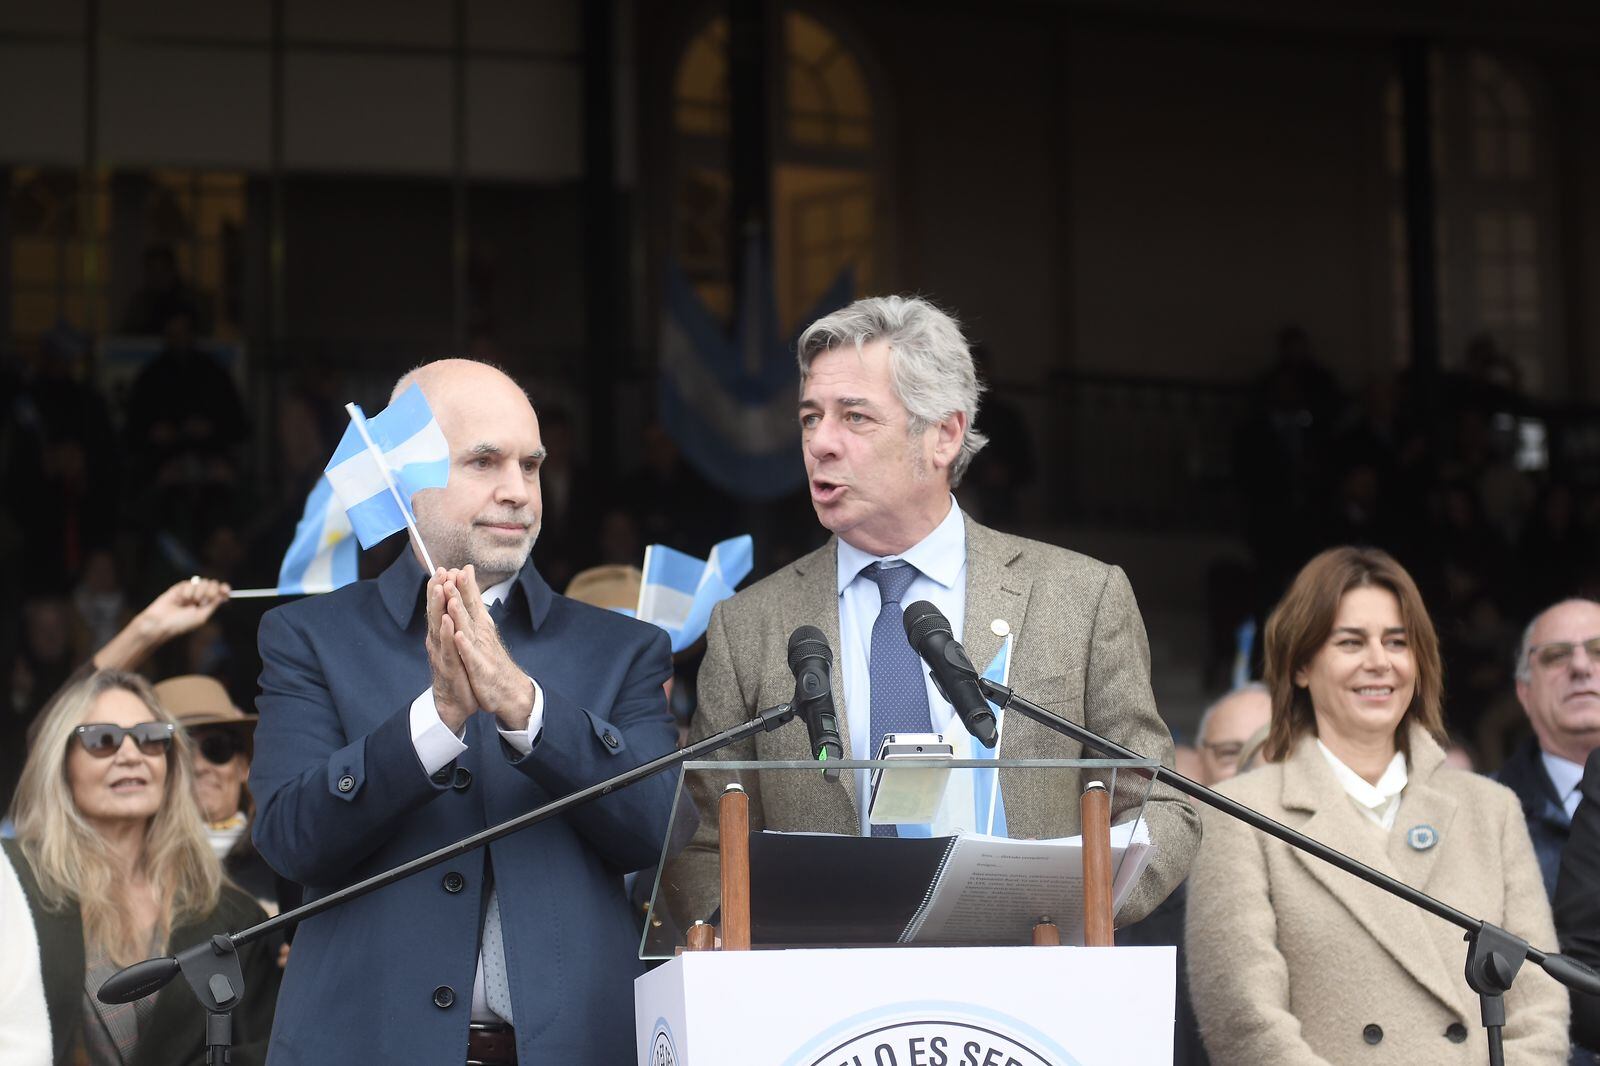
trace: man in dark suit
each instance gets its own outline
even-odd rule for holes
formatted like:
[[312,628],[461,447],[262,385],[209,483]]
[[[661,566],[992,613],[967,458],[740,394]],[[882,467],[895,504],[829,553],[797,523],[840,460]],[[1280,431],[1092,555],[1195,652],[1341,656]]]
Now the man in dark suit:
[[[670,672],[669,641],[659,629],[555,595],[527,559],[540,525],[539,466],[545,454],[533,408],[512,379],[484,364],[450,359],[419,368],[396,387],[419,383],[450,446],[449,484],[414,497],[417,528],[438,569],[428,576],[412,548],[378,578],[282,607],[264,617],[259,641],[264,664],[251,786],[259,802],[254,837],[275,869],[321,895],[659,756],[673,748],[674,731],[662,687]],[[608,1066],[632,1060],[631,981],[638,973],[637,928],[623,893],[622,874],[654,862],[669,819],[673,782],[663,774],[301,923],[279,1001],[270,1054],[274,1064],[538,1062]]]
[[1513,753],[1494,776],[1519,796],[1548,894],[1554,894],[1561,858],[1579,800],[1579,784],[1586,758],[1600,745],[1600,662],[1589,650],[1600,637],[1600,602],[1574,598],[1554,605],[1537,615],[1524,632],[1517,659],[1515,690],[1535,735]]
[[[1600,747],[1588,757],[1581,785],[1582,800],[1573,819],[1571,833],[1563,858],[1554,901],[1554,917],[1563,952],[1600,969]],[[1573,992],[1572,1036],[1575,1042],[1592,1048],[1600,1047],[1600,997]]]
[[[1518,796],[1541,869],[1546,890],[1556,905],[1558,875],[1565,869],[1583,794],[1580,786],[1585,777],[1585,763],[1594,766],[1593,753],[1600,749],[1600,602],[1572,598],[1549,607],[1534,618],[1523,634],[1516,665],[1516,693],[1535,734],[1502,765],[1495,777]],[[1600,1066],[1600,1033],[1581,1031],[1588,1012],[1581,996],[1573,994],[1573,1066]],[[1576,870],[1597,860],[1578,856],[1572,860]],[[1591,832],[1589,847],[1596,847],[1597,837]]]

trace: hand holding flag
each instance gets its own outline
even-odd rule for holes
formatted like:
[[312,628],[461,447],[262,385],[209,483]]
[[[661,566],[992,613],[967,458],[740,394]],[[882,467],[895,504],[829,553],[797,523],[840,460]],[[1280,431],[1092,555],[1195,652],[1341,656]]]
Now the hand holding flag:
[[449,446],[418,385],[413,385],[370,422],[356,403],[345,405],[352,419],[325,472],[309,496],[293,542],[283,559],[277,588],[233,590],[232,599],[328,592],[356,580],[358,574],[356,541],[369,548],[403,528],[409,530],[430,573],[434,566],[415,525],[410,500],[419,489],[445,486],[449,471]]

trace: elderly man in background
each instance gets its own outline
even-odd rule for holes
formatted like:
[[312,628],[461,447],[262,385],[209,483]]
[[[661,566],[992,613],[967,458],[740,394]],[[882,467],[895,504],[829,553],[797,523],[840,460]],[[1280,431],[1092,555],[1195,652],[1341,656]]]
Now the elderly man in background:
[[1204,712],[1197,730],[1197,746],[1199,754],[1200,783],[1211,786],[1234,776],[1240,771],[1240,758],[1246,747],[1267,729],[1271,713],[1271,700],[1265,685],[1260,682],[1250,682],[1230,692],[1214,703]]
[[1547,893],[1553,895],[1562,855],[1581,796],[1580,784],[1586,759],[1600,744],[1600,603],[1581,598],[1555,604],[1535,617],[1524,632],[1516,662],[1516,693],[1535,735],[1509,757],[1495,776],[1518,795],[1537,854]]
[[[1516,660],[1516,692],[1534,735],[1510,756],[1495,776],[1519,798],[1547,892],[1555,903],[1559,875],[1573,835],[1574,819],[1584,795],[1582,785],[1586,763],[1600,746],[1600,603],[1585,599],[1570,599],[1553,605],[1535,617],[1524,632]],[[1594,1050],[1598,1033],[1588,1015],[1596,1004],[1574,996],[1573,1066],[1600,1066],[1600,1053]],[[1569,884],[1567,910],[1571,925],[1573,891]],[[1570,929],[1561,929],[1563,943],[1569,938]],[[1582,869],[1585,859],[1579,858],[1575,868]]]

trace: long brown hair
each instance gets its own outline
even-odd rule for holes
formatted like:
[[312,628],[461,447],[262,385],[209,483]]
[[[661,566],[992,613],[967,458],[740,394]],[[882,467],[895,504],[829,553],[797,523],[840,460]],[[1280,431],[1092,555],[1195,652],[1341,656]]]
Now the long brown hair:
[[1272,715],[1262,754],[1267,761],[1280,761],[1289,755],[1302,735],[1317,732],[1309,691],[1295,685],[1294,674],[1308,665],[1330,634],[1343,595],[1356,588],[1373,587],[1389,590],[1398,601],[1400,617],[1416,667],[1416,684],[1411,705],[1406,709],[1395,739],[1401,750],[1407,751],[1406,723],[1414,721],[1443,743],[1445,739],[1442,711],[1443,676],[1438,639],[1413,578],[1393,557],[1377,548],[1339,547],[1322,552],[1305,565],[1268,618],[1265,635],[1265,679],[1272,698]]
[[[149,954],[148,930],[136,929],[124,897],[124,873],[101,837],[75,805],[65,766],[74,731],[102,694],[120,688],[139,698],[158,722],[174,722],[143,677],[128,672],[102,670],[65,689],[42,714],[35,742],[30,751],[11,806],[19,845],[33,871],[48,908],[59,911],[73,901],[79,906],[86,943],[100,946],[120,966],[137,961]],[[218,903],[223,874],[207,840],[192,788],[191,755],[181,729],[168,753],[165,794],[145,833],[142,868],[161,909],[154,936],[163,946],[175,926],[209,913]]]

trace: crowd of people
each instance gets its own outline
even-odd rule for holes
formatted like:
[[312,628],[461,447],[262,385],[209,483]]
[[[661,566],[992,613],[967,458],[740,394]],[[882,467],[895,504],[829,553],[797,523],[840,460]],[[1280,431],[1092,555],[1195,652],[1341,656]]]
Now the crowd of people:
[[[14,774],[0,875],[0,1048],[21,1063],[200,1063],[200,1006],[181,981],[136,1004],[104,1005],[91,992],[122,965],[252,923],[667,753],[681,740],[670,644],[659,629],[559,593],[589,563],[634,563],[649,540],[705,553],[728,510],[661,437],[622,497],[586,497],[591,480],[561,455],[572,426],[487,363],[444,359],[409,372],[394,387],[420,386],[450,447],[450,481],[415,496],[416,535],[363,559],[369,579],[265,613],[229,603],[230,582],[271,585],[288,531],[338,432],[338,419],[309,391],[281,405],[284,490],[241,524],[242,422],[190,418],[163,388],[151,410],[127,413],[126,464],[78,368],[9,381],[11,410],[56,411],[10,427],[3,456],[6,493],[43,492],[52,512],[14,537],[38,564],[15,572],[26,589],[1,752]],[[788,698],[787,638],[797,625],[819,625],[836,657],[844,754],[871,758],[886,732],[966,732],[906,641],[898,613],[916,599],[935,603],[984,663],[1007,638],[1013,678],[1032,678],[1037,699],[1193,777],[1535,944],[1594,957],[1595,797],[1600,787],[1600,620],[1584,505],[1553,512],[1504,478],[1505,455],[1473,445],[1475,417],[1503,403],[1447,405],[1448,447],[1377,403],[1352,422],[1326,400],[1331,384],[1292,335],[1241,438],[1241,454],[1275,469],[1245,471],[1259,603],[1259,676],[1206,711],[1189,752],[1178,752],[1151,694],[1149,646],[1134,589],[1120,567],[983,525],[954,495],[983,461],[982,384],[958,323],[920,298],[864,299],[813,324],[799,339],[799,439],[818,550],[770,559],[766,576],[712,612],[689,737],[702,738]],[[661,777],[451,860],[242,952],[250,995],[236,1014],[234,1061],[627,1062],[640,916],[622,877],[656,863],[674,798]],[[1119,940],[1183,947],[1177,1044],[1180,1062],[1477,1061],[1477,1004],[1461,976],[1459,932],[1157,785],[1144,811],[1158,850],[1119,916]],[[698,779],[699,831],[661,872],[683,925],[715,909],[719,787],[738,779],[752,797],[751,825],[883,835],[855,800],[865,782],[731,771]],[[1593,1062],[1568,1039],[1594,1040],[1563,988],[1529,967],[1514,985],[1505,1040],[1516,1062]],[[1004,820],[1013,836],[1058,837],[1077,832],[1079,788],[1003,791]],[[1528,738],[1491,778],[1459,765],[1483,754],[1481,723],[1504,703]],[[1083,749],[1030,721],[1006,729],[1003,756],[1072,759]],[[805,731],[787,728],[720,753],[730,758],[806,759]],[[1493,677],[1451,659],[1467,630],[1504,663]],[[1525,567],[1484,539],[1490,511],[1497,536],[1531,545]],[[167,318],[174,359],[205,358],[183,340],[183,307]],[[170,579],[140,595],[123,575],[162,573]],[[1448,459],[1449,481],[1416,482]]]

